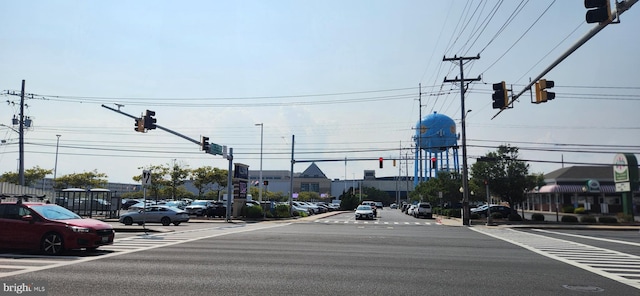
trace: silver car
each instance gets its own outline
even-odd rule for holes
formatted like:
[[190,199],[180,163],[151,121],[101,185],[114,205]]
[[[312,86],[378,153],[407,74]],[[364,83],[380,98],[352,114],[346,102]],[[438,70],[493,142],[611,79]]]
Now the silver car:
[[144,210],[133,211],[122,214],[119,219],[119,222],[127,225],[131,225],[134,223],[141,225],[144,223],[160,223],[164,226],[167,226],[173,223],[176,226],[183,222],[189,222],[189,216],[187,212],[177,208],[159,205],[152,205],[154,206],[149,206]]

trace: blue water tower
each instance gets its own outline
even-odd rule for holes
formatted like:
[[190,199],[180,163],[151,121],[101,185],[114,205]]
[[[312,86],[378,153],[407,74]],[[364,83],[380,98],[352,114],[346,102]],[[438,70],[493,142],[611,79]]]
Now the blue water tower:
[[458,135],[456,132],[456,125],[453,119],[445,115],[436,112],[424,117],[416,126],[415,146],[417,147],[415,159],[416,159],[414,171],[414,186],[420,182],[436,176],[438,171],[442,170],[459,172],[458,143]]

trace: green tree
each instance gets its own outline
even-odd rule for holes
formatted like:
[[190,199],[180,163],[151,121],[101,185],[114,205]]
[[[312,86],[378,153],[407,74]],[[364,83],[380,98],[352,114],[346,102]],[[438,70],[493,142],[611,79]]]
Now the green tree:
[[531,179],[527,179],[529,166],[526,162],[518,159],[518,147],[500,145],[497,151],[488,153],[477,161],[471,168],[471,181],[478,190],[485,187],[485,182],[487,182],[491,195],[499,197],[500,199],[508,202],[511,207],[523,201],[525,189],[532,188]]
[[362,187],[362,200],[366,200],[377,201],[381,202],[384,204],[388,205],[394,202],[396,200],[390,196],[386,191],[383,191],[373,187],[369,187],[365,186],[366,187]]
[[[210,166],[205,166],[192,170],[191,176],[193,181],[193,185],[198,189],[198,196],[199,198],[203,197],[205,192],[209,189],[213,189],[214,184],[218,184],[218,189],[226,187],[227,181],[227,170],[223,170],[218,168],[214,168]],[[215,193],[216,200],[219,195],[218,192]]]
[[[151,184],[147,186],[147,190],[149,191],[149,195],[157,201],[160,196],[161,190],[168,185],[168,181],[163,178],[169,173],[169,168],[161,165],[154,165],[150,166],[137,168],[143,170],[149,170],[151,173],[150,182]],[[133,180],[139,183],[143,180],[141,174],[132,177]]]
[[[410,201],[427,201],[433,204],[456,203],[462,201],[462,193],[460,193],[460,188],[462,183],[460,174],[456,172],[439,171],[435,178],[431,178],[424,182],[419,183],[414,190],[409,195]],[[442,193],[442,199],[440,199],[440,193]]]
[[55,189],[74,188],[81,188],[85,189],[92,188],[104,188],[108,182],[106,174],[102,173],[98,173],[97,170],[92,171],[74,174],[70,174],[55,178]]
[[[184,184],[186,179],[191,175],[191,171],[188,166],[179,164],[175,161],[174,163],[169,171],[169,192],[168,196],[172,199],[177,199],[175,198],[184,196],[178,194],[178,188]],[[183,194],[187,192],[186,190],[180,190]]]
[[[38,166],[33,167],[35,168],[27,169],[24,172],[24,176],[25,186],[32,186],[35,181],[38,180],[44,179],[45,176],[52,173],[54,170],[49,170],[43,169]],[[5,172],[0,178],[0,182],[4,182],[16,184],[20,184],[19,175],[17,172]]]

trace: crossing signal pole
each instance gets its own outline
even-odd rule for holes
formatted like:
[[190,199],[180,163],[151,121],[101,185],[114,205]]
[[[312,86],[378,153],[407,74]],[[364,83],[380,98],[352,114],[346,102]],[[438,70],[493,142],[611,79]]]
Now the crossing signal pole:
[[457,61],[460,68],[460,79],[456,78],[451,80],[445,78],[444,82],[460,82],[461,98],[461,116],[462,138],[462,166],[463,204],[463,225],[470,225],[470,221],[469,217],[470,213],[469,204],[469,190],[468,177],[467,162],[466,139],[466,132],[465,119],[466,115],[465,102],[465,83],[468,83],[480,80],[480,76],[474,79],[464,79],[464,67],[465,61],[476,60],[480,58],[478,54],[476,57],[458,57],[448,58],[444,57],[442,61]]

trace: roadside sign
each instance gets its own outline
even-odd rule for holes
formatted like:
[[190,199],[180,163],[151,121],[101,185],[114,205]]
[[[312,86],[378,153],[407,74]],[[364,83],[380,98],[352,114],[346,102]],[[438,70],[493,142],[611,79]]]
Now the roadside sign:
[[149,170],[143,170],[142,175],[141,182],[143,186],[146,186],[151,185],[151,171]]

